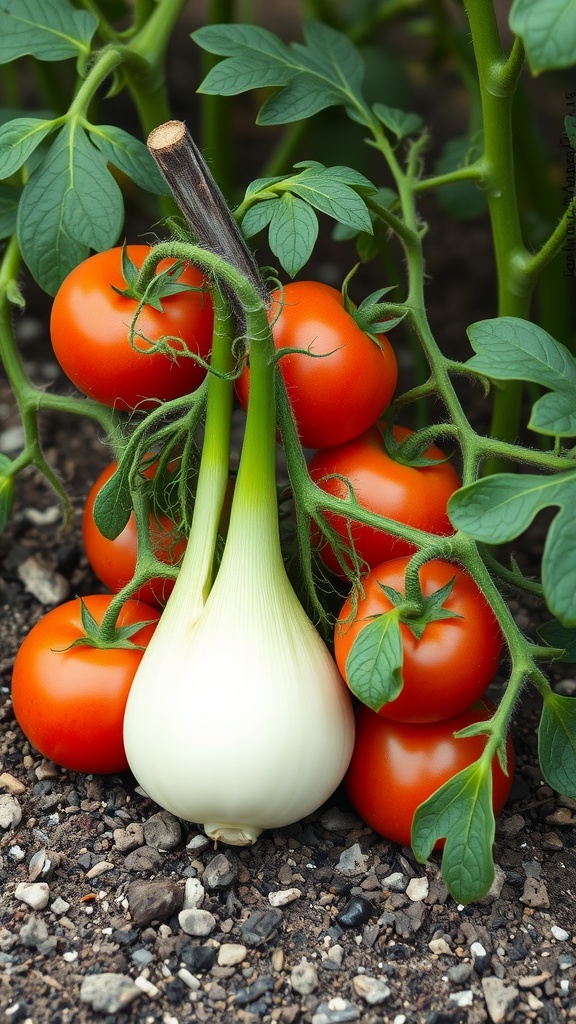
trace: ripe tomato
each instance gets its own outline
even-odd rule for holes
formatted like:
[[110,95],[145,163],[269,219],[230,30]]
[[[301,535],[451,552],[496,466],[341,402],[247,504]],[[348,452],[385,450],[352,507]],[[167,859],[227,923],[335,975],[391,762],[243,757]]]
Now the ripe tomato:
[[[90,564],[97,578],[115,593],[133,578],[137,559],[137,532],[135,516],[132,512],[124,530],[113,540],[104,537],[96,525],[94,518],[94,505],[98,494],[118,466],[115,461],[104,469],[89,491],[83,512],[82,529],[84,547]],[[158,559],[168,565],[177,564],[186,546],[186,538],[175,534],[175,524],[164,514],[150,516],[150,526],[153,549]],[[173,580],[159,578],[151,580],[136,592],[135,598],[153,605],[164,606],[174,586]]]
[[[73,647],[68,646],[83,635],[80,598],[51,609],[33,628],[24,640],[16,656],[12,680],[12,698],[16,720],[29,741],[43,756],[72,771],[95,773],[112,773],[126,770],[128,766],[123,746],[123,722],[126,699],[144,651],[136,649],[98,649],[84,645]],[[141,622],[149,622],[131,637],[133,643],[146,647],[153,633],[161,612],[143,603],[130,600],[123,607],[118,620],[119,627]],[[99,625],[112,598],[107,595],[92,595],[82,599]]]
[[[331,474],[337,474],[349,481],[359,506],[401,523],[439,535],[448,535],[454,532],[447,514],[447,504],[450,497],[462,484],[457,472],[449,462],[443,461],[435,465],[419,467],[408,466],[394,460],[386,452],[382,428],[376,425],[346,444],[316,452],[309,464],[310,476],[325,493],[346,499],[349,495],[349,488],[340,478],[322,479]],[[415,550],[408,542],[377,529],[349,521],[342,516],[326,513],[326,520],[345,541],[351,536],[358,554],[371,569],[385,561],[411,553]],[[319,543],[319,553],[326,566],[338,575],[343,575],[329,541],[322,538]],[[427,459],[441,460],[446,457],[438,447],[432,445],[424,454]],[[407,427],[393,426],[393,435],[399,443],[412,432]]]
[[[162,298],[163,312],[145,304],[136,323],[135,348],[130,344],[129,329],[137,308],[136,300],[120,294],[114,289],[125,289],[126,283],[122,274],[122,249],[118,247],[91,256],[76,267],[63,282],[54,299],[50,323],[51,340],[56,357],[64,372],[80,391],[103,404],[120,409],[148,408],[157,403],[190,393],[200,384],[205,375],[204,369],[190,356],[177,357],[178,350],[184,348],[206,359],[211,349],[213,318],[211,300],[206,292],[185,290]],[[159,352],[150,355],[145,354],[153,342],[165,336],[181,339],[183,346],[171,341],[175,358]],[[178,281],[200,289],[205,282],[199,268],[189,265],[183,269]],[[129,245],[127,249],[130,258],[139,269],[150,250],[147,245]],[[158,270],[165,270],[175,261],[161,261]]]
[[[399,721],[417,723],[430,722],[452,717],[464,710],[480,698],[496,673],[501,653],[501,633],[491,608],[472,578],[459,567],[441,560],[433,560],[421,567],[419,577],[423,596],[427,597],[454,580],[452,589],[442,607],[460,617],[436,620],[427,623],[419,640],[405,622],[400,623],[403,652],[403,688],[397,698],[381,707],[379,715]],[[362,581],[364,596],[358,600],[355,610],[350,597],[342,608],[334,633],[334,647],[336,660],[342,676],[348,681],[346,665],[354,640],[373,618],[390,610],[394,606],[382,589],[383,585],[403,593],[405,572],[410,555],[381,564],[371,571]]]
[[[273,292],[269,316],[273,329],[274,342],[277,349],[301,349],[305,351],[282,356],[279,365],[290,398],[302,445],[309,448],[319,448],[343,443],[360,434],[380,417],[388,406],[396,388],[398,372],[395,354],[386,336],[381,333],[378,344],[364,333],[345,309],[343,295],[336,289],[320,282],[302,281],[293,283]],[[237,382],[236,388],[240,404],[247,409],[250,370],[245,369]]]
[[[411,724],[392,721],[377,714],[365,705],[359,705],[356,717],[356,736],[352,759],[344,782],[351,802],[360,817],[373,829],[388,839],[406,846],[410,845],[412,820],[417,807],[453,776],[477,760],[484,749],[486,736],[455,738],[453,733],[475,722],[488,719],[494,711],[489,702],[481,701],[453,718],[430,724]],[[500,813],[508,797],[513,782],[514,752],[510,737],[507,742],[508,776],[503,772],[496,756],[492,765],[493,793],[493,807],[495,815]],[[436,846],[443,846],[442,839]]]

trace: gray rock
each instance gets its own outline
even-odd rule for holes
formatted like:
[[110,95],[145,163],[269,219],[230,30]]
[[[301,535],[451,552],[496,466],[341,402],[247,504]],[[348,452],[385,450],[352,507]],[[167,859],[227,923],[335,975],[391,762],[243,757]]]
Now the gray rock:
[[202,875],[202,881],[205,886],[211,889],[220,889],[225,888],[232,884],[236,876],[237,868],[224,854],[220,853],[214,856],[207,864]]
[[148,846],[142,846],[128,854],[124,862],[126,869],[130,871],[134,871],[152,874],[158,871],[162,866],[162,857],[158,851]]
[[488,1013],[493,1024],[503,1024],[507,1017],[507,1015],[517,1000],[519,995],[519,990],[513,985],[506,985],[505,982],[496,977],[491,975],[482,979],[482,987]]
[[290,982],[292,989],[301,995],[309,995],[317,988],[319,983],[316,969],[313,965],[303,958],[299,964],[295,965],[291,972],[290,978]]
[[167,920],[171,915],[182,908],[183,902],[183,891],[175,882],[165,879],[159,880],[137,880],[130,883],[127,892],[128,905],[130,913],[135,923],[140,926],[148,925],[154,921],[162,922]]
[[526,878],[523,893],[520,897],[520,902],[524,903],[527,907],[545,909],[550,906],[548,894],[546,886],[543,880],[531,876]]
[[214,929],[216,925],[216,920],[210,912],[196,908],[187,909],[181,910],[178,916],[180,926],[185,933],[192,936],[204,937],[210,934]]
[[448,969],[446,973],[449,980],[452,984],[458,985],[467,982],[471,977],[473,970],[472,964],[468,962],[462,962]]
[[113,834],[115,847],[122,852],[127,853],[144,845],[145,841],[143,828],[141,824],[134,822],[130,822],[125,829],[115,829]]
[[390,989],[383,979],[377,978],[364,974],[359,974],[354,977],[352,982],[354,990],[358,996],[370,1005],[376,1005],[382,1003],[392,994]]
[[102,973],[86,976],[83,981],[80,990],[80,999],[84,1002],[90,1004],[94,1010],[106,1013],[117,1013],[126,1007],[142,994],[141,990],[136,986],[131,978],[117,973]]
[[155,850],[164,851],[174,849],[182,841],[182,828],[178,819],[168,811],[160,811],[149,818],[143,825],[145,844]]
[[247,946],[254,947],[260,946],[271,939],[276,933],[282,921],[282,911],[277,908],[271,908],[268,910],[259,910],[252,912],[249,916],[240,926],[240,934],[243,941]]
[[45,922],[34,914],[32,914],[21,928],[19,932],[20,941],[23,945],[37,948],[47,941],[49,936],[48,928]]
[[336,870],[341,874],[348,876],[353,876],[363,874],[367,871],[368,857],[362,851],[359,843],[355,843],[350,847],[343,851],[336,866]]

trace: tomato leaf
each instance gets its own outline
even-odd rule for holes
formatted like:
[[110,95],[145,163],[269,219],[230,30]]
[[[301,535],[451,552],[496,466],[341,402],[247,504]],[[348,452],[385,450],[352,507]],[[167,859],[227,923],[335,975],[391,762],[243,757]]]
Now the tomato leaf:
[[494,865],[492,852],[495,830],[495,824],[492,806],[492,775],[490,766],[481,758],[454,776],[416,809],[412,826],[412,848],[418,861],[426,862],[438,839],[446,838],[442,859],[442,875],[445,883],[455,901],[465,904],[481,899],[489,890],[494,878]]
[[268,86],[278,86],[280,90],[266,100],[258,116],[259,124],[282,124],[306,118],[332,105],[353,106],[361,123],[367,123],[371,117],[361,98],[361,86],[364,68],[359,52],[345,35],[322,23],[311,21],[304,24],[305,43],[285,44],[271,32],[260,27],[243,25],[215,25],[202,27],[191,34],[194,41],[208,51],[226,57],[207,74],[198,91],[206,94],[231,95]]
[[45,158],[32,175],[24,188],[18,214],[18,237],[23,256],[31,272],[42,288],[53,295],[66,275],[93,250],[101,251],[111,247],[117,242],[123,222],[123,203],[120,189],[107,168],[104,156],[90,143],[86,134],[76,123],[71,122],[64,127],[53,142]]
[[170,190],[164,178],[145,144],[124,130],[112,125],[99,125],[91,128],[89,133],[92,141],[104,155],[108,161],[128,176],[140,188],[159,195],[171,195]]
[[566,797],[576,798],[576,702],[575,698],[558,695],[549,690],[545,696],[538,732],[538,748],[540,765],[543,776],[548,785]]
[[306,202],[286,192],[276,203],[270,222],[269,235],[269,242],[271,250],[278,258],[285,271],[292,277],[302,268],[311,256],[318,234],[318,220],[316,214]]
[[572,664],[576,663],[576,629],[563,626],[557,619],[552,619],[544,623],[538,630],[538,634],[545,643],[553,648],[562,650],[563,654],[555,659],[561,663],[565,663]]
[[66,0],[0,0],[0,63],[7,63],[25,55],[30,55],[44,61],[56,61],[72,57],[89,56],[90,43],[98,24],[97,17],[91,12],[79,10]]
[[476,372],[492,379],[505,380],[525,380],[550,388],[552,393],[542,396],[534,405],[529,425],[534,430],[551,436],[576,436],[576,360],[568,349],[535,324],[517,317],[502,317],[472,324],[467,332],[476,354],[465,365]]
[[129,484],[129,477],[130,467],[124,468],[121,461],[118,468],[100,490],[95,500],[93,514],[96,525],[103,536],[110,540],[115,539],[123,530],[127,524],[132,512],[132,501]]
[[[341,223],[358,231],[372,232],[372,224],[369,212],[363,199],[358,193],[337,175],[341,168],[322,168],[322,170],[308,168],[299,175],[289,181],[289,188],[292,193],[307,201],[310,205]],[[370,187],[368,180],[364,179],[365,184],[362,188]],[[377,190],[372,186],[372,193]]]
[[268,226],[275,210],[278,197],[274,194],[274,198],[270,198],[260,201],[249,209],[242,219],[242,232],[246,238],[252,237]]
[[456,528],[465,531],[477,540],[492,544],[504,543],[517,537],[527,528],[538,513],[549,506],[558,506],[559,510],[549,527],[542,558],[542,582],[548,608],[564,626],[576,626],[576,590],[574,583],[576,572],[576,519],[573,512],[576,501],[576,472],[569,471],[550,476],[500,473],[477,481],[460,489],[449,499],[448,510],[450,520]]
[[8,238],[16,232],[18,206],[21,194],[21,190],[7,186],[0,185],[0,239]]
[[390,107],[385,104],[379,102],[374,104],[372,108],[375,114],[384,126],[392,133],[401,139],[420,130],[423,122],[419,115],[412,113],[408,113],[402,110]]
[[12,120],[0,126],[0,178],[8,178],[22,167],[36,148],[53,129],[53,123],[40,118],[24,117]]
[[403,685],[402,673],[403,649],[398,618],[395,610],[378,616],[361,629],[354,640],[346,662],[346,677],[351,691],[365,704],[377,712],[387,703],[395,699],[401,692]]
[[576,23],[573,0],[547,0],[546,4],[538,0],[514,0],[509,17],[509,24],[512,31],[523,40],[532,74],[536,75],[543,71],[568,67],[573,64],[576,47]]

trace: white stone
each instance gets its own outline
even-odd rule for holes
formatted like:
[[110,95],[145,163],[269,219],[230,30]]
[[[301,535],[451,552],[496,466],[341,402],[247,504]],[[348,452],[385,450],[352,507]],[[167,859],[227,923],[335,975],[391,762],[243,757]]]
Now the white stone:
[[471,1006],[473,1002],[473,992],[470,990],[464,990],[456,992],[450,993],[450,1001],[457,1006],[462,1008],[463,1007]]
[[301,897],[302,893],[298,888],[293,887],[288,889],[270,892],[268,897],[270,905],[273,907],[282,907],[292,902]]
[[184,895],[183,909],[199,909],[203,904],[205,896],[205,888],[197,877],[190,877],[186,879]]
[[50,896],[50,892],[48,884],[43,882],[20,882],[15,891],[15,897],[35,910],[42,910],[47,906]]
[[186,934],[198,937],[204,937],[210,934],[215,927],[216,921],[211,912],[195,908],[181,910],[178,916],[179,925]]
[[429,889],[429,882],[426,876],[411,878],[406,888],[406,894],[412,901],[417,902],[422,901],[428,895]]
[[391,990],[383,979],[377,978],[364,974],[359,974],[354,977],[352,981],[353,987],[357,995],[370,1005],[376,1005],[382,1003],[390,996]]
[[234,943],[223,943],[218,950],[218,962],[219,966],[234,966],[242,962],[245,958],[247,953],[247,949],[245,945]]
[[556,925],[552,925],[551,929],[551,933],[554,938],[559,941],[567,941],[569,938],[569,932],[562,928]]

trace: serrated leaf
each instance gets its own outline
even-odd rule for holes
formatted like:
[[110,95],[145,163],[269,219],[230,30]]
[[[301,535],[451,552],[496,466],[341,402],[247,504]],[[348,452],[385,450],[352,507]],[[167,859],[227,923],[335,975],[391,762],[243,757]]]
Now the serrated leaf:
[[544,3],[540,0],[514,0],[509,17],[509,24],[512,31],[523,40],[529,65],[534,76],[546,70],[555,70],[572,66],[576,49],[576,0],[548,0]]
[[533,429],[543,433],[559,436],[576,436],[576,360],[567,348],[534,323],[515,317],[502,317],[473,323],[467,331],[472,346],[476,353],[465,365],[471,369],[492,379],[505,380],[524,380],[539,384],[557,393],[559,397],[553,399],[551,395],[544,395],[534,405],[529,425]]
[[279,200],[277,196],[273,199],[269,199],[259,202],[250,208],[245,215],[242,221],[242,232],[245,237],[249,238],[257,234],[269,224],[274,212],[276,205]]
[[285,180],[285,175],[279,175],[273,177],[259,178],[252,181],[247,187],[245,195],[248,198],[258,193],[265,193],[270,190],[274,194],[274,185]]
[[306,264],[313,250],[318,234],[318,218],[309,205],[296,197],[286,193],[276,201],[269,229],[269,244],[272,251],[278,258],[285,271],[292,277]]
[[350,650],[346,663],[346,678],[351,691],[365,704],[377,712],[387,703],[395,699],[401,692],[403,685],[402,671],[403,659],[403,648],[397,612],[389,612],[379,616],[364,626],[357,635]]
[[98,20],[91,12],[79,10],[66,0],[0,0],[0,63],[6,63],[26,55],[31,55],[43,61],[56,61],[72,57],[89,56],[90,42],[97,28]]
[[123,224],[123,204],[120,189],[108,169],[105,158],[89,141],[84,131],[77,124],[69,123],[62,129],[51,146],[46,157],[31,177],[24,188],[18,214],[18,236],[23,257],[35,279],[45,291],[54,295],[65,276],[94,249],[100,251],[110,248],[117,242]]
[[573,511],[576,506],[576,472],[570,471],[550,476],[500,473],[474,482],[453,494],[448,503],[448,513],[453,526],[466,532],[477,540],[490,544],[500,544],[518,537],[530,524],[538,513],[549,506],[558,506],[559,510],[553,519],[546,537],[542,559],[542,582],[548,609],[566,626],[576,626],[576,518]]
[[17,214],[21,190],[7,186],[0,185],[0,239],[8,238],[16,232]]
[[90,138],[110,163],[127,175],[138,187],[159,195],[171,195],[170,190],[163,176],[157,166],[146,145],[124,130],[113,125],[99,125],[90,129]]
[[563,655],[555,659],[558,662],[569,664],[576,664],[576,629],[563,626],[558,620],[553,619],[544,623],[538,630],[538,634],[547,646],[557,649],[561,649],[564,651]]
[[290,181],[290,191],[306,201],[321,212],[326,214],[337,221],[358,231],[372,232],[372,223],[369,212],[363,199],[349,186],[332,175],[329,168],[325,171],[307,171]]
[[548,691],[544,700],[538,732],[538,749],[540,765],[545,781],[555,790],[565,796],[576,797],[576,702],[575,698],[558,695]]
[[36,148],[53,129],[53,124],[41,119],[26,117],[12,120],[0,127],[0,178],[8,178],[22,167]]
[[308,117],[331,105],[352,105],[361,121],[363,103],[360,90],[363,73],[363,63],[358,51],[345,35],[321,23],[308,21],[304,26],[305,43],[285,44],[272,33],[258,26],[236,25],[220,25],[204,26],[192,34],[192,38],[202,47],[225,58],[209,71],[198,91],[207,94],[233,95],[252,89],[278,85],[279,90],[264,103],[257,120],[262,124],[281,124]]
[[129,469],[125,470],[121,463],[118,468],[99,491],[95,499],[93,511],[94,520],[99,531],[106,539],[113,540],[119,536],[127,524],[132,512],[132,501],[129,484]]
[[400,139],[401,139],[420,130],[422,126],[422,120],[419,115],[394,108],[382,103],[375,103],[372,108],[374,113],[385,127]]
[[442,877],[453,898],[459,903],[467,904],[480,899],[488,893],[494,877],[493,846],[495,826],[492,804],[492,776],[490,767],[479,760],[458,773],[418,807],[413,820],[411,842],[416,858],[421,862],[426,862],[438,839],[446,838],[442,859]]

